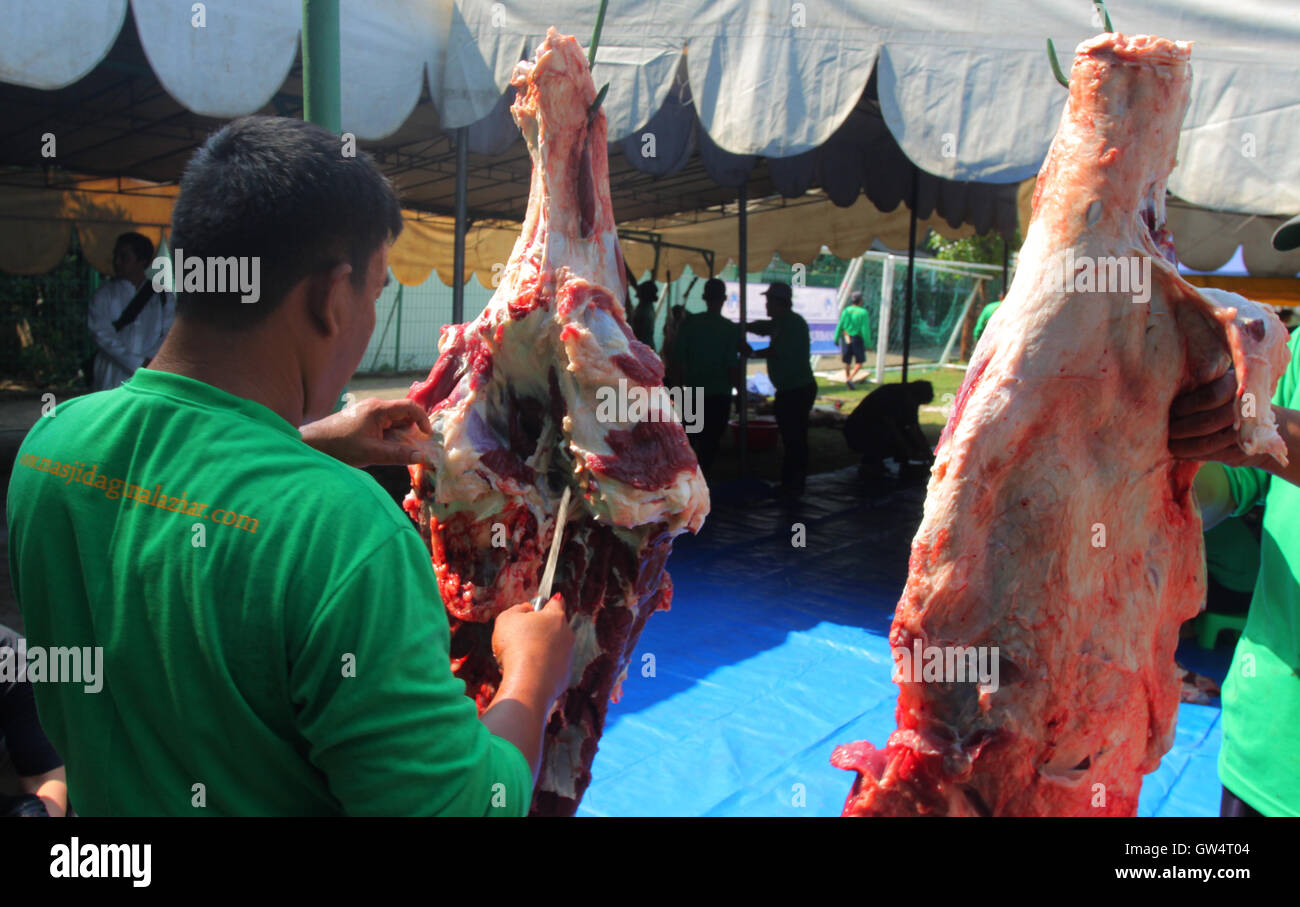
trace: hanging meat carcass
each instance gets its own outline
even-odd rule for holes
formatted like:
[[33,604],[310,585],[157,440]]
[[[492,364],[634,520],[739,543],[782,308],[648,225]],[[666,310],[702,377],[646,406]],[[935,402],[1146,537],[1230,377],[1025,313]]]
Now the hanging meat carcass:
[[[1239,443],[1247,453],[1286,456],[1268,402],[1288,358],[1285,329],[1271,310],[1232,294],[1194,288],[1178,276],[1164,219],[1165,180],[1172,169],[1190,86],[1189,45],[1152,37],[1106,34],[1080,45],[1071,73],[1069,102],[1035,188],[1034,211],[1011,290],[978,345],[941,440],[890,641],[900,665],[897,728],[882,751],[862,742],[836,748],[832,763],[857,772],[844,815],[1134,815],[1143,775],[1155,769],[1172,742],[1181,682],[1173,657],[1181,624],[1196,615],[1205,597],[1201,523],[1191,490],[1196,464],[1170,459],[1167,417],[1175,395],[1235,369],[1239,388]],[[993,657],[997,675],[956,681],[950,673],[921,674],[916,663],[973,666],[972,652]]]
[[484,711],[502,679],[491,649],[492,622],[499,612],[536,595],[563,488],[570,485],[573,495],[555,579],[577,638],[569,687],[549,717],[532,815],[572,815],[587,786],[609,699],[615,698],[648,615],[669,608],[673,585],[664,567],[675,535],[700,528],[709,508],[708,490],[684,433],[670,406],[607,405],[614,393],[668,401],[662,390],[663,366],[653,351],[633,338],[623,313],[624,269],[609,195],[605,114],[588,114],[596,95],[585,57],[575,39],[550,30],[531,62],[520,62],[512,77],[518,95],[511,111],[526,140],[534,166],[524,227],[491,302],[473,323],[444,327],[438,359],[427,380],[413,386],[409,396],[428,411],[435,435],[429,445],[433,468],[411,467],[412,490],[404,505],[427,539],[451,627],[452,668]]

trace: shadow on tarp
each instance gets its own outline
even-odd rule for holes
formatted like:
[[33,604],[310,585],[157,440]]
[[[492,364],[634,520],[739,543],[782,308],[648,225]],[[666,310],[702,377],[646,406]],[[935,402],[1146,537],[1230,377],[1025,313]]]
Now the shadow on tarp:
[[[896,688],[890,681],[889,628],[898,596],[905,582],[910,541],[921,518],[925,486],[881,483],[865,490],[851,469],[812,478],[805,501],[792,508],[761,498],[757,487],[725,488],[714,494],[715,509],[700,537],[680,537],[668,566],[676,583],[673,610],[648,621],[618,703],[611,706],[589,788],[578,813],[587,816],[834,816],[840,812],[854,776],[829,765],[830,753],[839,744],[864,739],[881,746],[895,727]],[[1184,704],[1180,708],[1175,745],[1143,785],[1139,815],[1218,815],[1219,789],[1215,767],[1220,737],[1219,708]],[[795,523],[804,523],[806,548],[793,546]],[[1202,672],[1221,677],[1205,667],[1216,655],[1193,653]]]

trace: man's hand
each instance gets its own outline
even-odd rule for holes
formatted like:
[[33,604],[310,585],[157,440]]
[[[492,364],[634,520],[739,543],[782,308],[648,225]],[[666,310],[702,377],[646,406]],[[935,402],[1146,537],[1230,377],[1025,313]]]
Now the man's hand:
[[346,407],[339,412],[301,427],[300,432],[303,440],[312,447],[354,467],[373,465],[406,465],[424,462],[427,456],[418,442],[431,436],[431,427],[426,412],[417,404],[407,399],[387,401],[376,398],[369,398]]
[[1235,371],[1231,369],[1218,379],[1188,391],[1176,398],[1171,405],[1169,431],[1169,449],[1172,456],[1178,459],[1220,462],[1230,466],[1255,465],[1259,458],[1247,455],[1238,444],[1238,433],[1234,426],[1237,402],[1237,381]]
[[538,690],[549,697],[546,708],[563,693],[568,684],[574,634],[567,621],[562,597],[556,593],[540,611],[534,612],[530,603],[519,604],[497,615],[492,638],[493,653],[502,670],[503,679],[526,673]]
[[540,612],[533,612],[531,604],[516,605],[497,616],[492,639],[493,653],[501,667],[503,676],[496,695],[481,719],[489,731],[515,745],[529,762],[535,781],[540,765],[544,727],[552,705],[567,687],[571,664],[574,635],[568,624],[562,599],[557,593]]

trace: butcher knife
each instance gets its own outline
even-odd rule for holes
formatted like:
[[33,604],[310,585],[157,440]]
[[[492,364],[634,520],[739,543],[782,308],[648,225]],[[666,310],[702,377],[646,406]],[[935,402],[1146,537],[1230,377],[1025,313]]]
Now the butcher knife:
[[570,501],[571,488],[566,485],[560,501],[554,532],[548,556],[537,595],[533,603],[533,611],[540,611],[550,597],[554,574],[567,517],[568,506]]

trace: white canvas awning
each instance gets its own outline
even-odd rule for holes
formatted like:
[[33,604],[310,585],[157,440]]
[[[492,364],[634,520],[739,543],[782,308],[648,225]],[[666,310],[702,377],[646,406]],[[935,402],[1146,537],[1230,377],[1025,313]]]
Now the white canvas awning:
[[[1074,45],[1100,30],[1091,6],[1083,0],[907,0],[610,0],[594,77],[611,85],[604,104],[612,141],[629,137],[652,120],[683,75],[706,138],[724,153],[788,159],[823,145],[851,114],[874,70],[881,115],[906,156],[924,171],[950,181],[1008,183],[1034,176],[1054,132],[1066,95],[1048,71],[1043,41],[1053,37],[1067,69]],[[1193,41],[1194,86],[1170,191],[1195,205],[1250,214],[1287,214],[1300,210],[1300,160],[1292,145],[1300,102],[1300,5],[1282,0],[1112,0],[1109,11],[1118,30]],[[341,7],[342,128],[368,140],[390,136],[407,119],[426,85],[444,129],[472,124],[494,114],[513,68],[552,24],[587,41],[594,24],[596,0],[342,0]],[[149,63],[169,94],[190,111],[224,119],[262,109],[281,84],[295,57],[301,22],[301,0],[206,4],[201,27],[191,4],[162,0],[131,0],[129,5]],[[47,89],[67,85],[88,73],[107,54],[126,18],[127,0],[3,0],[0,4],[0,81]]]
[[[917,217],[950,233],[1015,229],[1016,183],[1033,178],[1051,140],[1067,93],[1051,77],[1043,44],[1051,35],[1068,70],[1074,45],[1100,29],[1087,0],[907,0],[610,0],[595,69],[597,83],[611,83],[603,108],[611,126],[611,190],[620,223],[660,232],[666,240],[716,249],[723,264],[735,248],[734,226],[716,217],[744,180],[753,199],[781,196],[796,202],[750,221],[750,261],[813,254],[823,241],[845,256],[859,254],[876,238],[893,243],[913,172],[918,174]],[[172,183],[197,144],[224,119],[257,111],[298,115],[302,0],[259,0],[201,5],[160,0],[0,0],[0,91],[11,106],[11,130],[0,143],[0,164],[22,168],[1,180],[10,189],[80,190],[75,173]],[[451,282],[446,243],[455,179],[450,131],[468,127],[470,240],[467,272],[489,273],[496,235],[522,214],[528,187],[528,159],[508,111],[509,74],[551,25],[589,40],[597,0],[340,0],[341,126],[361,138],[397,183],[415,219],[438,230],[413,230],[404,245],[409,280],[435,266]],[[1300,5],[1282,0],[1110,0],[1116,27],[1194,41],[1192,101],[1169,189],[1188,204],[1170,207],[1170,223],[1185,261],[1205,270],[1224,263],[1241,244],[1251,273],[1295,274],[1300,253],[1272,254],[1266,239],[1279,218],[1300,212],[1300,163],[1291,143],[1300,109]],[[31,208],[0,225],[32,246]],[[26,273],[53,254],[63,232],[48,226],[52,246],[21,258]],[[48,161],[38,153],[47,129],[58,135],[58,156]],[[674,215],[711,208],[708,219]]]

